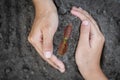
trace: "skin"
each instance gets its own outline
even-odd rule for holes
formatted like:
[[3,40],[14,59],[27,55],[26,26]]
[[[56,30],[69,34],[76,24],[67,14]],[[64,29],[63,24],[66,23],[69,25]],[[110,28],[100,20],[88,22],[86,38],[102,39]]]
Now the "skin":
[[53,54],[53,37],[57,29],[58,25],[58,17],[56,8],[52,0],[33,0],[33,2],[35,6],[35,17],[32,27],[31,31],[28,37],[28,40],[33,46],[43,59],[46,61],[52,66],[56,69],[63,73],[64,71],[65,73],[65,67],[62,61],[61,61],[54,55]]
[[80,8],[73,7],[71,11],[72,14],[76,16],[82,21],[80,33],[80,36],[76,52],[75,56],[76,60],[76,64],[78,65],[78,68],[82,75],[85,79],[86,80],[107,80],[106,76],[103,73],[100,67],[100,61],[102,50],[105,40],[104,36],[103,35],[99,29],[97,24],[93,18],[84,10]]
[[[93,18],[84,10],[80,8],[73,7],[71,11],[72,14],[78,17],[82,21],[81,28],[79,41],[77,49],[75,55],[76,63],[80,72],[84,78],[86,80],[107,80],[106,76],[105,76],[100,67],[100,62],[101,54],[104,43],[105,40],[103,35],[100,31],[97,24]],[[43,59],[49,63],[52,66],[56,69],[63,73],[64,71],[65,73],[65,66],[63,62],[58,59],[54,54],[53,56],[53,37],[57,29],[58,25],[58,16],[56,8],[52,0],[33,0],[33,2],[35,6],[35,12],[36,12],[34,21],[32,26],[31,31],[28,37],[28,40],[33,46]]]

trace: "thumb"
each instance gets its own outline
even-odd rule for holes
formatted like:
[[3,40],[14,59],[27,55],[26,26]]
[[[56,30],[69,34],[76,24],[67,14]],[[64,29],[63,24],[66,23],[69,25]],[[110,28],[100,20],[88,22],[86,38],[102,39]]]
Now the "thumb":
[[90,33],[90,25],[89,21],[85,20],[83,21],[82,21],[80,33],[80,40],[81,44],[86,45],[90,44],[89,43]]
[[45,57],[47,58],[51,58],[53,51],[53,35],[50,34],[52,33],[46,32],[43,36],[43,52]]

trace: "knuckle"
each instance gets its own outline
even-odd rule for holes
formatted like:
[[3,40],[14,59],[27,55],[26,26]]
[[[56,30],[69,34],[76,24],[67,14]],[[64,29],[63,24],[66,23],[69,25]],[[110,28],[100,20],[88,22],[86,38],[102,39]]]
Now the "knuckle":
[[31,42],[31,38],[32,37],[28,36],[28,41]]
[[31,44],[35,44],[36,43],[34,37],[32,36],[28,36],[28,40]]
[[105,40],[105,39],[103,35],[99,35],[98,34],[97,39],[99,42],[103,42],[104,44]]

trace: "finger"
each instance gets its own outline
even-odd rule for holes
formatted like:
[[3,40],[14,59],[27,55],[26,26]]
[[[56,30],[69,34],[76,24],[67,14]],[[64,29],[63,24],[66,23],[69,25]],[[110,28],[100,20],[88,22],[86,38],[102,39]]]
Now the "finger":
[[48,60],[51,60],[58,68],[58,69],[61,73],[65,72],[65,67],[63,62],[58,59],[55,55],[51,55],[53,56]]
[[74,7],[71,9],[77,11],[81,13],[89,19],[92,23],[93,27],[95,27],[97,30],[100,35],[101,33],[101,31],[100,31],[98,26],[96,22],[90,14],[86,11],[79,7],[79,8]]
[[49,28],[48,30],[44,30],[43,33],[43,52],[45,57],[47,58],[51,58],[51,57],[53,53],[53,35],[51,31],[49,31]]
[[[80,8],[79,9],[77,8],[72,8],[76,11],[77,11],[87,17],[91,22],[91,28],[90,41],[90,46],[95,48],[99,46],[100,46],[99,42],[101,39],[102,34],[101,31],[100,31],[98,26],[94,19],[84,10]],[[102,44],[102,41],[101,42]]]
[[90,30],[90,47],[94,47],[98,46],[97,42],[98,40],[98,36],[102,35],[100,33],[95,26],[87,16],[84,15],[86,14],[81,13],[79,10],[75,9],[76,10],[71,10],[71,13],[74,15],[78,17],[83,21],[86,19],[86,20],[90,21],[91,30],[90,28],[91,32]]
[[[81,8],[79,8],[78,11],[83,14],[87,17],[88,17],[92,24],[93,24],[91,30],[90,41],[90,45],[91,47],[95,47],[95,48],[101,45],[102,45],[102,44],[104,40],[104,37],[102,40],[101,37],[103,36],[96,22],[89,13]],[[99,44],[99,41],[101,41],[101,44]],[[76,8],[75,10],[77,10]],[[97,30],[97,34],[96,32]],[[96,31],[95,32],[95,30],[96,30]]]
[[[33,46],[39,54],[44,60],[47,61],[50,65],[53,66],[55,69],[62,70],[61,72],[63,72],[63,70],[58,67],[62,67],[59,65],[59,63],[57,64],[57,62],[60,62],[60,65],[62,62],[58,61],[58,60],[56,60],[57,62],[54,63],[55,62],[47,59],[47,58],[45,58],[45,56],[43,55],[43,50],[42,49],[43,46],[42,45],[44,45],[42,44],[43,41],[42,41],[42,34],[41,31],[38,29],[37,30],[33,29],[31,30],[31,33],[30,33],[28,38],[29,41]],[[34,27],[31,27],[34,28]],[[36,33],[36,32],[38,32]],[[39,33],[39,34],[38,34]]]
[[34,47],[43,59],[48,62],[51,66],[58,70],[62,73],[65,72],[65,67],[63,63],[63,62],[58,59],[57,58],[55,55],[52,55],[51,58],[47,59],[49,58],[45,58],[44,54],[43,56],[42,47],[42,43],[35,43],[37,44],[33,45]]
[[[65,73],[65,67],[62,61],[61,61],[54,55],[53,54],[53,41],[54,31],[53,33],[50,29],[49,31],[49,27],[46,31],[46,29],[44,29],[43,34],[43,49],[44,57],[47,58],[48,63],[49,61],[52,62],[52,66],[53,64],[55,68],[59,70],[59,71],[63,73],[64,71]],[[50,64],[51,64],[51,63],[50,62]]]
[[84,15],[90,19],[90,20],[95,26],[98,32],[100,32],[99,28],[96,22],[90,14],[86,11],[79,7],[78,11],[79,10],[82,14],[86,14]]
[[73,7],[71,11],[72,14],[80,18],[81,20],[81,21],[89,19],[87,17],[78,11],[78,8],[74,7]]
[[90,22],[92,22],[96,25],[97,25],[96,22],[88,12],[84,10],[80,7],[78,8],[74,7],[71,9],[79,12],[83,14],[88,18],[92,21]]
[[78,9],[79,8],[75,8],[75,10],[71,10],[71,13],[76,16],[80,18],[81,21],[88,20],[90,23],[91,29],[91,33],[96,35],[100,33],[97,31],[95,26],[87,16],[84,15],[86,14],[82,14]]
[[90,30],[90,25],[89,21],[85,20],[84,20],[81,25],[81,27],[80,31],[81,29],[80,34],[80,44],[82,45],[84,45],[87,46],[85,45],[89,46],[89,42]]

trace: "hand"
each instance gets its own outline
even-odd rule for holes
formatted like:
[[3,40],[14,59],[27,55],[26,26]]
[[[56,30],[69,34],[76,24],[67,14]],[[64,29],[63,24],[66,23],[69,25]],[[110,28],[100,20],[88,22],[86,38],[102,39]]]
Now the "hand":
[[104,43],[105,40],[103,35],[100,31],[97,24],[93,18],[84,10],[80,8],[73,7],[71,11],[72,14],[80,18],[82,22],[81,27],[80,33],[80,37],[78,45],[76,52],[75,59],[76,57],[76,62],[81,73],[85,79],[86,80],[107,80],[107,79],[103,73],[100,67],[100,61],[102,50]]
[[53,37],[57,29],[58,25],[58,17],[56,8],[52,0],[33,0],[35,7],[36,13],[33,25],[30,33],[28,39],[29,41],[37,51],[44,60],[46,61],[52,66],[57,69],[61,72],[64,72],[65,71],[65,67],[63,63],[64,62],[62,62],[54,55],[53,54]]

